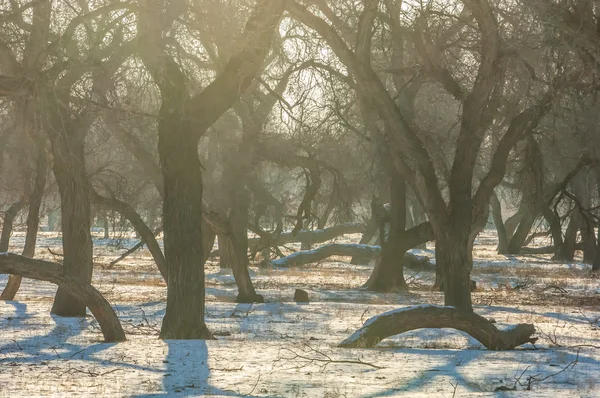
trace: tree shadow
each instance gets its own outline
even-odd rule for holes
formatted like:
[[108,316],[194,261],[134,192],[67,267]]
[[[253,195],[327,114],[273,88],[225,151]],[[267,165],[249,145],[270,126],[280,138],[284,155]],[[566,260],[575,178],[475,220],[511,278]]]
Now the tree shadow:
[[240,390],[245,389],[249,391],[244,392],[239,390],[239,392],[221,389],[211,384],[209,380],[211,370],[208,363],[209,353],[208,345],[205,340],[164,340],[168,347],[168,352],[165,360],[162,362],[166,364],[163,376],[163,392],[135,395],[134,397],[141,398],[167,396],[197,396],[214,395],[230,397],[253,397],[254,390],[252,385],[246,383],[240,384]]

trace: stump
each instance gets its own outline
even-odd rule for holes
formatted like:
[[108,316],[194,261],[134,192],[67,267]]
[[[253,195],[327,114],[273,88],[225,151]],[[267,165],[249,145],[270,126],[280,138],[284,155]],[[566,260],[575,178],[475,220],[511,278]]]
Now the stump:
[[348,348],[372,348],[385,338],[410,331],[425,328],[451,328],[465,332],[477,340],[490,350],[509,350],[526,343],[534,343],[538,339],[530,337],[536,332],[533,324],[520,324],[506,330],[500,330],[490,321],[472,312],[459,311],[453,307],[448,307],[429,305],[423,305],[390,311],[370,319],[352,335],[339,344],[339,347]]
[[296,289],[295,292],[293,300],[297,302],[308,303],[309,303],[309,297],[307,292],[303,290],[299,289]]
[[19,275],[26,278],[51,282],[61,287],[88,307],[98,322],[106,342],[112,342],[125,341],[126,337],[119,320],[116,314],[111,306],[101,293],[92,286],[65,274],[62,265],[56,263],[40,260],[32,259],[12,253],[0,253],[0,274],[10,274]]

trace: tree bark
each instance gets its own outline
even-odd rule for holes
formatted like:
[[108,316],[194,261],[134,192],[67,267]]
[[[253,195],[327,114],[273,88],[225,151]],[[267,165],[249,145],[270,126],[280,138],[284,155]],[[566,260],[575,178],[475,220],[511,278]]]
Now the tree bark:
[[579,229],[583,226],[582,216],[577,208],[574,208],[565,233],[564,240],[561,246],[557,248],[557,253],[554,257],[562,261],[573,262],[576,248],[577,238],[577,233]]
[[[91,231],[91,216],[89,182],[85,169],[84,134],[69,123],[63,123],[63,120],[70,120],[70,112],[60,109],[50,111],[50,125],[48,130],[52,148],[54,173],[61,199],[61,221],[63,248],[63,266],[66,274],[84,284],[91,284],[93,263]],[[84,317],[86,313],[86,305],[66,289],[59,286],[52,308],[51,313],[61,316],[76,317]]]
[[445,233],[439,233],[435,234],[436,242],[436,286],[444,291],[445,299],[444,303],[448,306],[452,306],[460,310],[467,311],[472,311],[471,288],[471,283],[470,274],[473,266],[472,253],[473,243],[470,239],[468,227],[462,226],[462,229],[456,221],[452,226],[448,226],[444,229]]
[[491,204],[494,223],[497,231],[499,242],[497,249],[498,254],[508,254],[508,237],[502,215],[501,204],[499,199],[496,193],[494,192],[491,198]]
[[[35,254],[36,243],[39,224],[39,215],[47,178],[47,168],[46,139],[40,139],[38,146],[36,164],[36,171],[33,189],[29,197],[29,202],[27,222],[27,229],[24,248],[23,247],[22,255],[29,258],[33,258]],[[10,275],[7,284],[2,292],[0,296],[0,300],[13,300],[19,289],[22,279],[20,275]]]
[[0,256],[0,273],[5,274],[13,274],[32,279],[47,281],[56,284],[62,289],[67,292],[78,301],[88,307],[98,322],[104,336],[106,342],[117,342],[126,340],[124,332],[116,314],[106,299],[89,283],[84,283],[78,278],[73,277],[67,273],[62,265],[54,263],[40,260],[36,260],[10,253],[2,253]]
[[338,347],[349,348],[372,348],[385,338],[410,331],[425,328],[450,328],[462,331],[475,338],[489,350],[509,350],[526,343],[534,343],[538,339],[530,337],[536,332],[533,324],[520,324],[508,330],[500,330],[490,321],[471,311],[462,311],[452,307],[426,305],[395,310],[376,316],[366,321],[363,327],[359,329],[352,335],[339,344]]
[[[522,247],[528,236],[531,230],[538,215],[538,211],[534,210],[534,206],[529,206],[529,210],[523,212],[520,217],[520,221],[516,229],[509,242],[507,254],[520,254]],[[508,219],[507,222],[507,234],[508,232]]]
[[219,238],[219,251],[221,258],[225,255],[231,265],[236,284],[238,288],[238,295],[235,302],[244,303],[264,302],[264,297],[256,293],[249,275],[247,252],[242,255],[240,248],[241,247],[235,235],[229,222],[222,219],[218,213],[212,212],[207,219],[207,223],[211,223],[212,228],[216,231]]
[[162,100],[158,121],[159,140],[158,144],[163,183],[163,207],[164,253],[168,266],[167,306],[160,333],[160,339],[208,339],[213,337],[204,323],[205,280],[204,269],[204,256],[202,244],[202,197],[203,191],[202,170],[198,154],[198,143],[188,119],[183,111],[188,106],[189,98],[183,75],[176,64],[171,60],[167,60],[163,73],[164,84],[160,84]]
[[[381,202],[378,198],[374,197],[372,200],[370,205],[371,209],[371,215],[368,223],[361,237],[360,244],[364,244],[366,245],[370,244],[373,239],[376,235],[379,229],[379,226],[376,217],[378,211],[377,209],[382,206]],[[350,264],[363,264],[368,262],[369,260],[363,257],[353,257]]]
[[0,253],[4,252],[8,252],[10,240],[12,232],[14,221],[18,214],[26,204],[24,201],[19,201],[14,203],[9,207],[5,213],[2,227],[2,231],[0,235]]
[[390,180],[390,193],[391,198],[390,205],[389,230],[387,235],[382,242],[382,254],[367,282],[363,285],[366,290],[381,292],[400,291],[408,291],[408,286],[404,278],[402,259],[408,250],[415,246],[415,237],[423,238],[417,243],[433,239],[433,232],[428,223],[421,228],[415,227],[410,230],[406,231],[406,182],[398,173],[394,171]]

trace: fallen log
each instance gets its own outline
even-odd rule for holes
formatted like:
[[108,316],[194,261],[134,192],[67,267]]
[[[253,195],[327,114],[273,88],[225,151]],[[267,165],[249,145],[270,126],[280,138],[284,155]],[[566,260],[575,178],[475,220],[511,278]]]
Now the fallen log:
[[[248,247],[252,253],[259,252],[265,247],[272,247],[285,245],[291,243],[299,242],[305,244],[317,244],[329,241],[346,234],[360,233],[365,230],[365,225],[361,224],[347,223],[323,229],[311,230],[301,230],[294,234],[290,232],[279,234],[275,241],[269,241],[269,239],[261,237],[248,239]],[[210,255],[212,257],[220,255],[218,250],[213,250]]]
[[[370,260],[378,258],[381,254],[381,247],[361,244],[346,244],[332,243],[310,250],[296,252],[282,258],[270,261],[270,264],[278,267],[292,267],[321,261],[332,256],[360,256],[361,258]],[[421,270],[426,269],[434,269],[435,265],[431,264],[428,258],[423,256],[417,256],[411,253],[406,253],[401,262],[408,268]]]
[[40,260],[32,259],[12,253],[0,253],[0,274],[10,274],[19,275],[26,278],[45,281],[53,283],[66,290],[73,296],[85,304],[90,310],[98,322],[106,342],[112,342],[125,341],[126,339],[122,326],[115,312],[107,300],[92,285],[83,283],[76,279],[65,274],[62,265],[56,263]]
[[498,329],[492,322],[472,312],[459,311],[453,307],[449,307],[430,305],[424,305],[393,310],[369,319],[363,326],[337,346],[344,348],[372,348],[385,338],[410,331],[425,328],[452,328],[466,333],[479,341],[489,350],[509,350],[526,343],[534,343],[538,339],[530,337],[536,332],[533,324],[519,324],[509,329],[503,330]]
[[[518,254],[521,255],[530,255],[551,254],[555,254],[556,250],[556,246],[550,246],[532,247],[522,246]],[[583,250],[583,244],[579,241],[575,246],[575,250]]]

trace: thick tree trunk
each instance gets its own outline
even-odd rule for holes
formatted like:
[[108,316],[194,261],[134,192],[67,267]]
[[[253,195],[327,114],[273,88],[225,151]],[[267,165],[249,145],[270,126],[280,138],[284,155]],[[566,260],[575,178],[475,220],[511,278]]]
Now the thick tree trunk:
[[[38,143],[38,147],[36,163],[36,174],[33,188],[29,198],[29,202],[27,222],[27,229],[24,248],[23,249],[22,255],[29,258],[33,258],[35,253],[36,243],[39,224],[39,216],[41,204],[43,197],[46,183],[47,175],[46,139],[44,139]],[[0,297],[1,300],[13,300],[19,289],[22,279],[20,275],[10,275],[7,283]]]
[[366,321],[363,327],[359,329],[352,335],[339,344],[338,347],[349,348],[372,348],[385,338],[410,331],[425,328],[450,328],[462,331],[475,338],[489,350],[509,350],[526,343],[535,343],[536,338],[530,337],[536,332],[533,324],[520,324],[506,330],[500,330],[490,321],[471,311],[462,311],[452,307],[446,307],[426,305],[393,310],[374,317]]
[[[54,173],[61,199],[61,221],[63,248],[63,265],[65,274],[85,284],[91,283],[93,262],[91,231],[91,217],[89,183],[85,168],[84,134],[71,126],[62,124],[63,116],[67,118],[61,111],[61,115],[54,115],[52,124],[48,129],[52,146]],[[51,313],[61,316],[82,317],[86,315],[86,305],[67,290],[59,286],[52,308]]]
[[60,264],[34,259],[9,253],[2,253],[0,256],[0,274],[15,274],[27,278],[46,281],[56,284],[63,290],[67,292],[79,302],[84,303],[84,308],[88,307],[98,322],[104,336],[106,342],[110,342],[125,341],[125,334],[116,314],[108,302],[91,284],[82,282],[79,278],[75,278],[68,274]]
[[160,335],[164,339],[204,339],[212,337],[204,322],[204,281],[204,256],[202,244],[203,193],[202,168],[198,155],[199,139],[240,97],[260,71],[270,46],[271,37],[279,24],[284,8],[283,0],[264,0],[256,3],[247,22],[239,51],[235,52],[215,80],[194,97],[188,95],[187,78],[162,45],[162,32],[170,28],[173,21],[168,18],[176,15],[176,11],[165,18],[160,8],[147,8],[139,17],[138,29],[142,34],[141,46],[145,46],[144,61],[161,91],[162,103],[158,118],[159,144],[159,155],[164,184],[163,208],[164,244],[169,276],[167,298],[167,306]]
[[[164,252],[167,263],[168,284],[167,293],[167,306],[160,333],[161,339],[209,339],[213,337],[204,323],[205,301],[205,290],[204,257],[202,241],[202,197],[203,191],[202,170],[198,155],[198,144],[184,113],[188,99],[185,86],[163,88],[163,101],[159,114],[159,153],[164,185],[163,208]],[[171,64],[165,72],[173,72],[171,77],[175,82],[181,76],[177,66]]]
[[374,269],[370,277],[364,286],[366,290],[381,292],[398,291],[408,291],[408,286],[404,278],[403,268],[401,260],[405,253],[412,247],[407,247],[406,240],[406,183],[404,179],[399,176],[397,172],[393,172],[390,182],[390,205],[389,230],[387,236],[382,243],[382,254],[380,259],[376,264]]
[[457,226],[447,226],[447,234],[436,233],[436,271],[440,270],[440,280],[435,280],[439,288],[444,291],[445,297],[445,305],[454,307],[463,311],[472,311],[471,290],[471,283],[470,274],[473,266],[472,253],[473,243],[470,239],[468,228]]

